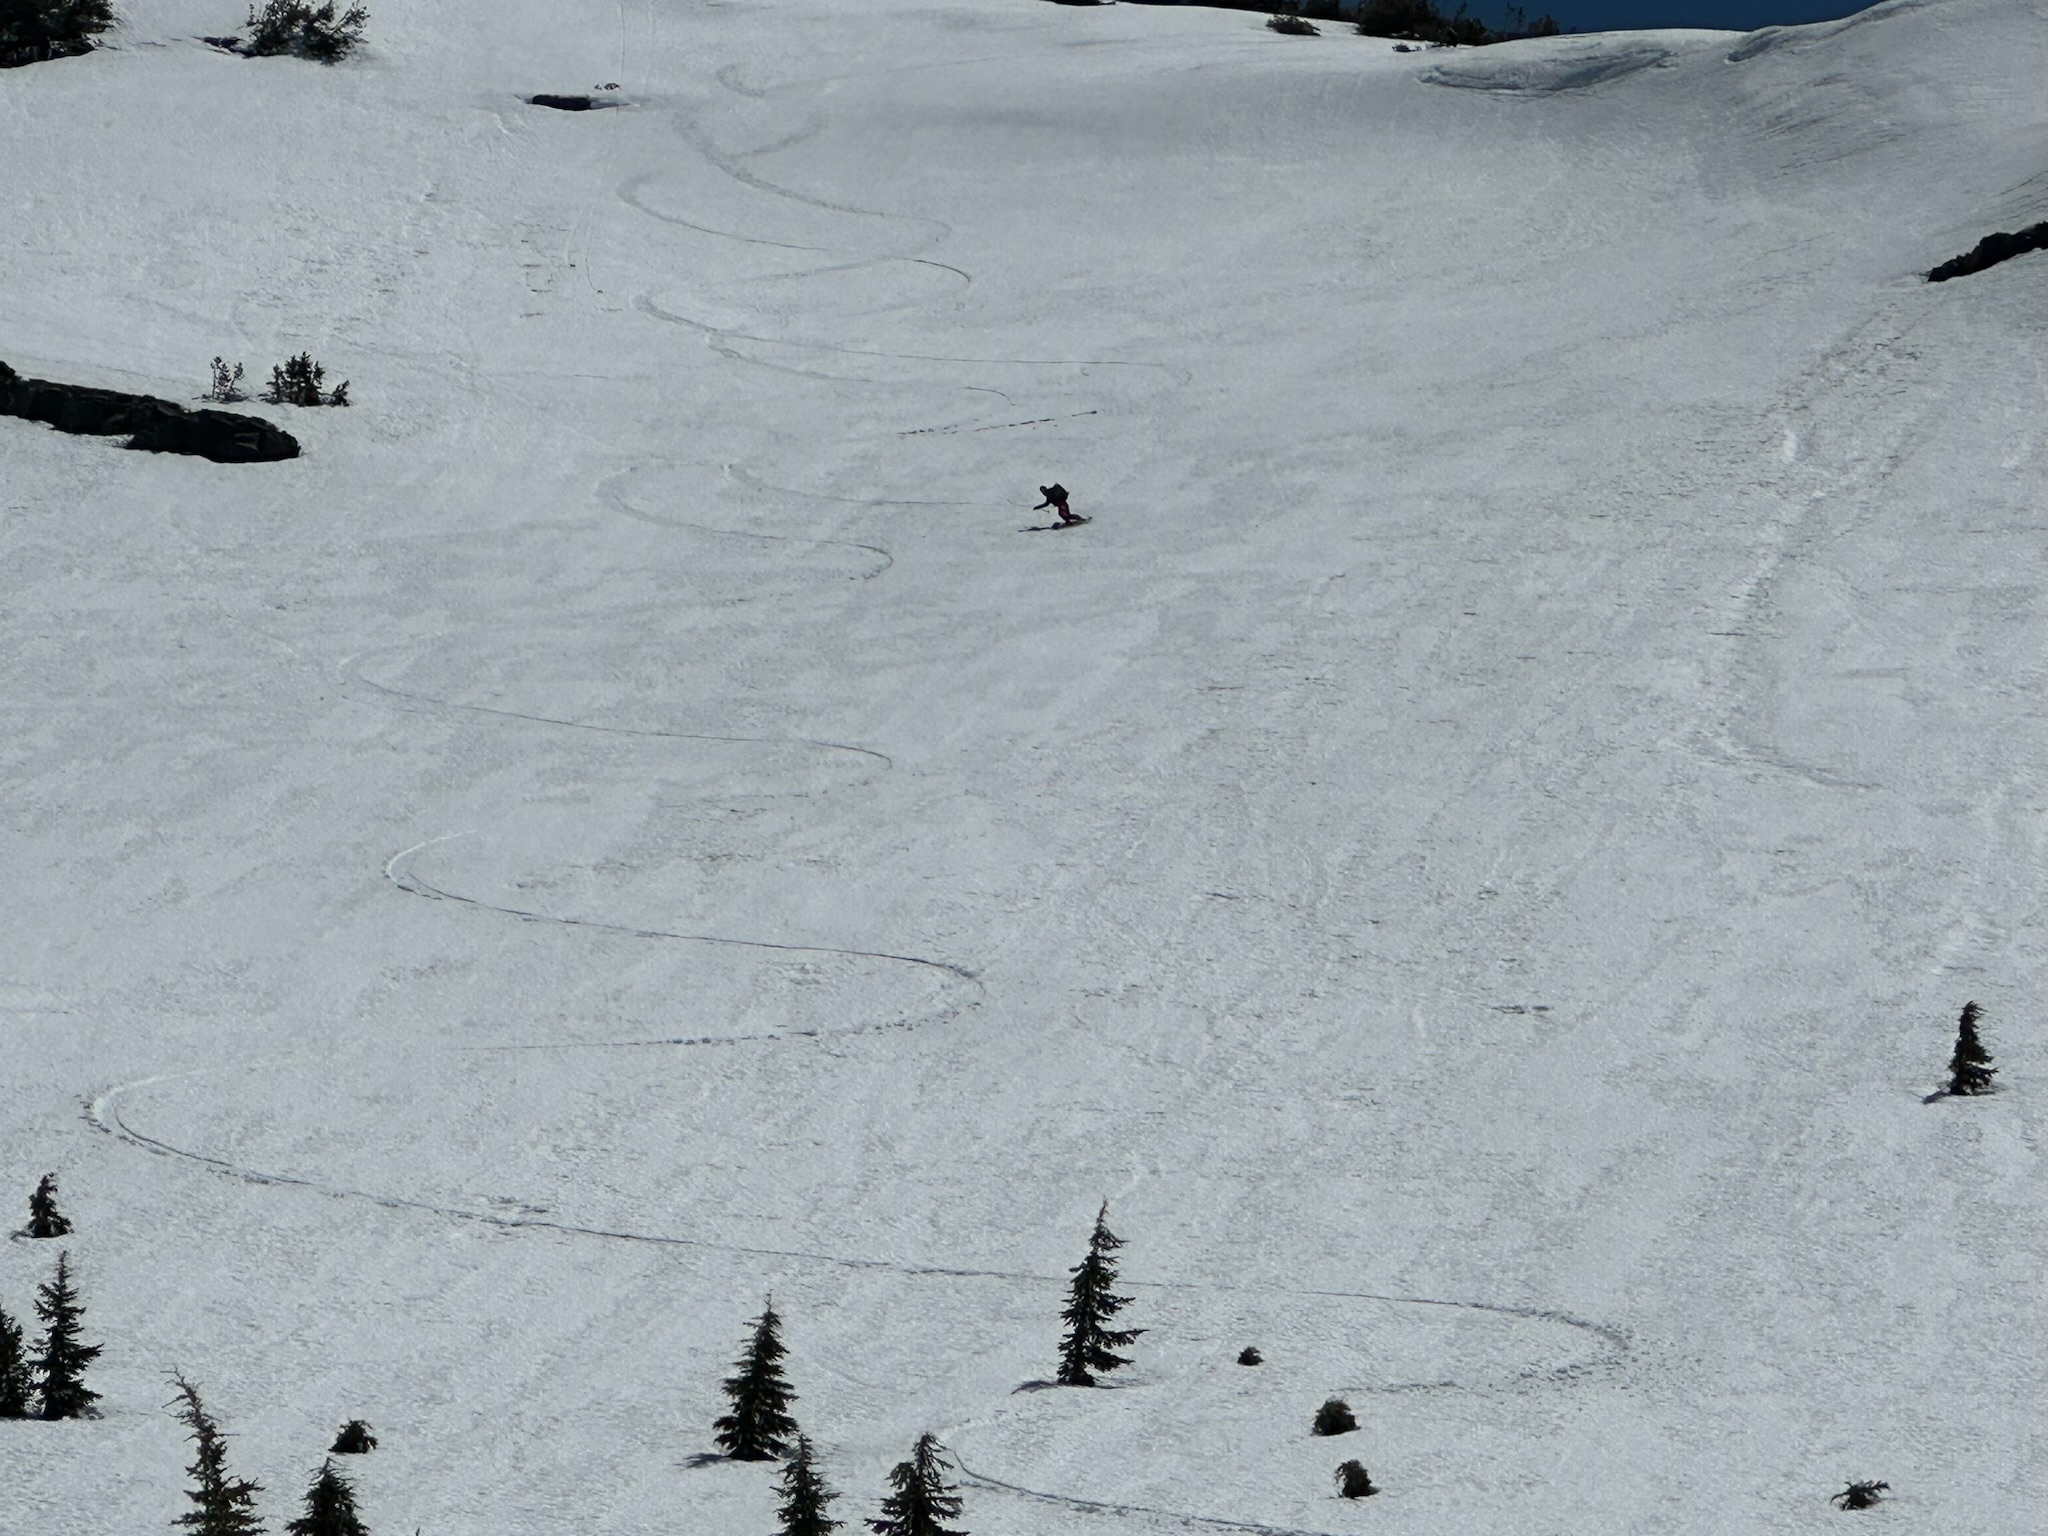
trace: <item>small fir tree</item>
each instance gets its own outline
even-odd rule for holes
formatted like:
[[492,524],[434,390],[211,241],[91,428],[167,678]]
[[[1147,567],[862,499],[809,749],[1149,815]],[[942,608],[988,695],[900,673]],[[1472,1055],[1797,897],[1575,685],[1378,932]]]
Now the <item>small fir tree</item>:
[[1354,1459],[1342,1462],[1336,1470],[1336,1480],[1340,1496],[1347,1499],[1352,1499],[1373,1496],[1381,1490],[1372,1482],[1368,1471],[1359,1460]]
[[1883,1494],[1889,1490],[1890,1485],[1883,1481],[1860,1481],[1852,1483],[1841,1492],[1831,1497],[1830,1502],[1837,1504],[1844,1510],[1859,1510],[1873,1507],[1879,1503]]
[[1074,1270],[1069,1300],[1061,1316],[1068,1330],[1062,1344],[1057,1380],[1061,1385],[1095,1386],[1095,1372],[1108,1372],[1131,1362],[1113,1352],[1132,1343],[1145,1329],[1112,1329],[1107,1324],[1132,1298],[1112,1293],[1118,1276],[1113,1255],[1123,1242],[1107,1228],[1107,1200],[1098,1213],[1086,1257]]
[[1343,1399],[1333,1397],[1325,1401],[1316,1412],[1311,1431],[1317,1436],[1333,1436],[1353,1432],[1358,1428],[1358,1423],[1348,1404]]
[[84,1385],[84,1371],[102,1353],[102,1346],[82,1343],[79,1336],[83,1309],[68,1270],[68,1253],[60,1253],[54,1278],[38,1288],[35,1308],[46,1326],[40,1354],[35,1363],[41,1386],[41,1417],[47,1421],[81,1417],[101,1396]]
[[1966,1003],[1959,1018],[1957,1042],[1950,1064],[1950,1079],[1946,1092],[1956,1096],[1975,1096],[1994,1092],[1992,1078],[1998,1070],[1990,1065],[1992,1058],[1978,1037],[1977,1022],[1982,1013],[1974,1001]]
[[21,1325],[0,1309],[0,1419],[24,1419],[29,1417],[32,1377]]
[[328,1459],[317,1473],[305,1497],[304,1513],[284,1527],[289,1536],[368,1536],[356,1511],[352,1486]]
[[260,9],[252,5],[247,22],[248,36],[241,50],[252,56],[294,54],[330,64],[348,55],[360,42],[369,15],[362,4],[353,4],[339,15],[332,0],[314,6],[311,0],[265,0]]
[[94,46],[92,39],[113,22],[110,0],[0,0],[0,68],[86,53]]
[[70,1234],[73,1230],[71,1222],[62,1214],[57,1205],[57,1181],[54,1173],[45,1173],[30,1198],[30,1219],[25,1233],[32,1239],[46,1239]]
[[935,1436],[927,1432],[916,1442],[911,1459],[898,1464],[889,1475],[894,1492],[882,1502],[882,1518],[866,1522],[878,1536],[966,1536],[966,1532],[949,1530],[943,1523],[960,1515],[962,1502],[952,1486],[944,1482],[943,1473],[951,1469]]
[[308,407],[321,405],[324,400],[324,368],[307,353],[302,353],[273,368],[271,379],[265,398],[272,403]]
[[827,1536],[842,1523],[828,1517],[825,1507],[839,1496],[823,1480],[814,1467],[812,1446],[807,1436],[798,1435],[794,1456],[784,1470],[781,1486],[783,1499],[778,1509],[780,1524],[778,1536]]
[[187,1470],[193,1482],[186,1495],[194,1507],[176,1518],[174,1524],[187,1528],[196,1536],[260,1536],[263,1527],[254,1507],[255,1495],[263,1491],[260,1485],[228,1474],[225,1464],[225,1438],[205,1407],[195,1386],[175,1371],[170,1378],[177,1394],[172,1405],[196,1447],[195,1461]]
[[734,1460],[768,1460],[784,1455],[797,1426],[786,1410],[797,1394],[784,1382],[779,1361],[787,1353],[779,1337],[780,1321],[770,1302],[757,1322],[745,1353],[736,1363],[735,1374],[722,1383],[731,1405],[731,1413],[714,1420],[717,1446]]
[[377,1447],[378,1442],[369,1424],[359,1419],[350,1419],[342,1425],[330,1449],[330,1454],[366,1454]]

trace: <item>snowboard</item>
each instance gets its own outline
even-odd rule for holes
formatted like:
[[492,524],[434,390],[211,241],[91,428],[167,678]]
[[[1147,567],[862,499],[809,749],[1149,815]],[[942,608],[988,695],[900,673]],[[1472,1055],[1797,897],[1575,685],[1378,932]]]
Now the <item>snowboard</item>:
[[1086,517],[1078,517],[1072,521],[1030,526],[1019,530],[1025,532],[1052,531],[1064,528],[1078,527],[1089,523],[1093,519]]

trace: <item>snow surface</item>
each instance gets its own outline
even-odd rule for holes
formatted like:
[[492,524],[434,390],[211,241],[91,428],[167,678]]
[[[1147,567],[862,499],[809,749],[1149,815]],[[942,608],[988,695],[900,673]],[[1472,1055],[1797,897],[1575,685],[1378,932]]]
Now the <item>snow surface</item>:
[[[164,1373],[198,1381],[281,1524],[344,1417],[368,1418],[383,1446],[355,1467],[372,1530],[454,1536],[770,1531],[775,1469],[705,1460],[720,1380],[769,1292],[785,1317],[798,1412],[852,1523],[926,1428],[961,1459],[969,1531],[1782,1532],[1837,1529],[1825,1498],[1855,1477],[1890,1481],[1883,1528],[2006,1535],[2039,1527],[2048,1478],[2041,999],[2048,862],[2047,257],[1929,288],[1919,272],[2048,209],[2048,14],[2040,0],[1894,1],[1844,22],[1754,34],[1616,34],[1414,55],[1344,33],[1284,39],[1246,12],[952,0],[376,0],[365,56],[339,69],[214,52],[243,0],[133,0],[104,52],[0,75],[0,355],[24,372],[192,399],[217,352],[256,373],[304,348],[352,383],[352,411],[271,409],[307,446],[291,464],[222,467],[0,420],[6,871],[0,950],[0,1194],[58,1171],[106,1400],[99,1421],[0,1426],[0,1529],[13,1536],[169,1530],[187,1460]],[[1113,1392],[1017,1391],[1052,1372],[1062,1281],[1107,1195],[1144,1337]],[[1927,1103],[1969,998],[2003,1073],[1995,1098]],[[55,1244],[0,1242],[0,1305],[23,1314]],[[520,97],[618,82],[620,111],[555,115]],[[1054,477],[1092,526],[1020,538]],[[1332,1393],[1363,1425],[1339,1442],[1305,1432]],[[1387,1490],[1346,1504],[1330,1475],[1352,1456]]]

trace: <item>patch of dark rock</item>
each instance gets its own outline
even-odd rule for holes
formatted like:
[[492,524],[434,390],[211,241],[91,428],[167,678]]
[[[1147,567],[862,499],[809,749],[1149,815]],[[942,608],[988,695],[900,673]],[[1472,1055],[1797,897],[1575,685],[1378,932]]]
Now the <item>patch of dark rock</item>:
[[0,361],[0,414],[43,422],[63,432],[87,435],[129,435],[125,448],[188,454],[223,463],[268,462],[296,458],[301,451],[296,439],[263,419],[210,409],[191,411],[165,400],[20,376],[8,365]]
[[1926,281],[1940,282],[1977,273],[2017,256],[2039,250],[2048,250],[2048,220],[2016,232],[1999,232],[1985,237],[1970,251],[1938,266],[1927,273]]
[[615,107],[619,104],[615,101],[598,99],[588,95],[566,95],[542,93],[526,98],[529,104],[561,111],[578,112]]

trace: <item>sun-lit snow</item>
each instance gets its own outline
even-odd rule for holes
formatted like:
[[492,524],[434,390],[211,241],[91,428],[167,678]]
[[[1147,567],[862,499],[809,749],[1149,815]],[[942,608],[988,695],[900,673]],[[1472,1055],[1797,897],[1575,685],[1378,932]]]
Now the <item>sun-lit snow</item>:
[[[0,1532],[46,1536],[170,1530],[187,1460],[165,1373],[197,1382],[279,1527],[344,1418],[368,1419],[382,1447],[352,1466],[378,1536],[766,1536],[776,1469],[706,1460],[723,1377],[772,1291],[804,1424],[852,1531],[923,1430],[952,1448],[977,1536],[1233,1528],[1322,1533],[1797,1532],[1856,1517],[1995,1536],[2033,1528],[2048,1490],[2042,1003],[2048,816],[2048,255],[1930,287],[1924,270],[2048,209],[2048,14],[2040,0],[1896,0],[1841,23],[1763,33],[1624,33],[1412,55],[1341,30],[1281,38],[1254,12],[953,1],[374,0],[366,54],[338,68],[218,53],[243,0],[128,0],[103,52],[0,74],[0,357],[25,373],[193,400],[216,353],[255,374],[304,349],[352,385],[349,411],[252,406],[301,437],[296,462],[223,467],[0,419],[0,646],[6,902],[0,945],[0,1216],[58,1171],[105,1417],[0,1426]],[[1063,1286],[1106,1195],[1142,1337],[1111,1391],[1048,1390]],[[1928,1104],[1968,999],[2001,1069],[1997,1096]],[[23,1315],[57,1244],[0,1242],[0,1308]],[[554,114],[521,98],[616,84],[617,110]],[[1891,1482],[1884,1511],[1848,1518],[1825,1501],[1853,1477]],[[1056,478],[1089,527],[1021,535]],[[1346,1503],[1331,1474],[1356,1456],[1386,1491]],[[1339,1441],[1306,1432],[1332,1394],[1362,1421]]]

